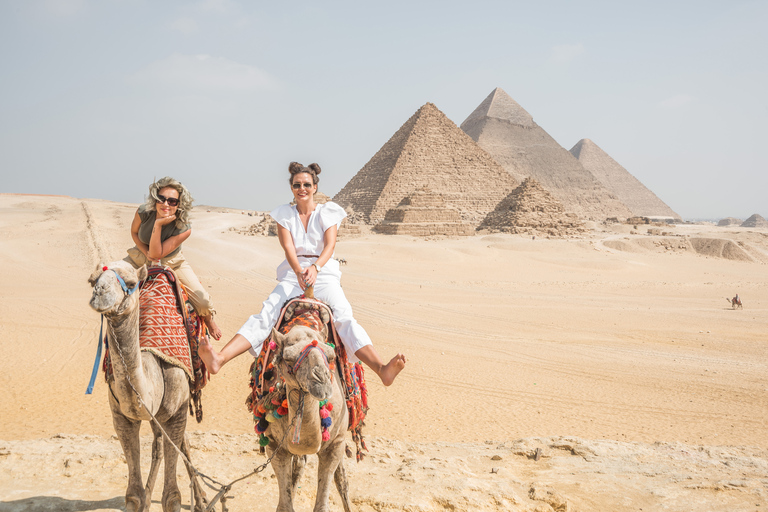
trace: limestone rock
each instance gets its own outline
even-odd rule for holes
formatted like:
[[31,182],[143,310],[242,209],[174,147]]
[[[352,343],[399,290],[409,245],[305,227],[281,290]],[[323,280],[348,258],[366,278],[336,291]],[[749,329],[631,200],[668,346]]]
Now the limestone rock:
[[608,217],[626,218],[631,215],[630,209],[608,190],[570,153],[562,147],[542,128],[536,124],[530,114],[501,89],[497,87],[470,115],[461,125],[461,129],[465,132],[494,158],[511,175],[519,182],[528,177],[534,177],[557,199],[563,204],[566,210],[588,219],[602,220]]
[[742,223],[740,227],[751,227],[764,228],[768,228],[768,221],[764,218],[758,214],[754,214]]
[[677,220],[682,218],[622,166],[589,139],[582,139],[569,151],[606,189],[615,194],[618,199],[629,208],[634,216],[657,217],[665,217]]
[[517,186],[518,182],[449,119],[433,103],[427,103],[418,110],[344,187],[333,199],[346,209],[354,221],[374,225],[382,222],[389,211],[397,207],[404,198],[425,187],[441,196],[447,205],[457,209],[462,220],[475,226],[510,192]]
[[478,229],[514,233],[543,234],[557,237],[562,236],[577,235],[586,231],[583,222],[574,214],[566,213],[563,205],[535,179],[527,178],[522,184],[501,201],[494,211],[488,214]]
[[446,204],[443,197],[426,189],[421,189],[404,198],[396,208],[391,209],[386,213],[383,221],[374,228],[377,232],[388,234],[403,234],[415,236],[448,235],[469,236],[474,234],[474,229],[472,225],[461,220],[459,210]]

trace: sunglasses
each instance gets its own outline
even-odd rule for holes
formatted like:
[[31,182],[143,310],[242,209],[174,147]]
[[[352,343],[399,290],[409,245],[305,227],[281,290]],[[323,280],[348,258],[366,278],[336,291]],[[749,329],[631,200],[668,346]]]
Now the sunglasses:
[[156,202],[161,203],[166,203],[170,206],[173,207],[178,206],[179,202],[179,199],[177,198],[170,197],[166,197],[160,194],[157,194],[158,201]]
[[306,189],[311,189],[314,185],[311,183],[306,182],[304,183],[293,183],[292,186],[293,189],[296,190],[300,189],[302,186]]

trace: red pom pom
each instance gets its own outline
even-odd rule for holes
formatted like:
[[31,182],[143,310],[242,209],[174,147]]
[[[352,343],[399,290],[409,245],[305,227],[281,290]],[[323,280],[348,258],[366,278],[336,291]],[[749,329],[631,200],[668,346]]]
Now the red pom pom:
[[275,391],[274,387],[270,387],[269,390],[270,394],[271,393]]
[[327,403],[325,407],[330,411],[334,410],[333,409],[333,404],[331,403]]
[[282,402],[282,407],[286,408],[287,410],[289,407],[289,405],[287,399]]
[[104,266],[102,269],[102,271],[106,271],[108,270],[108,266]]
[[327,429],[322,432],[322,440],[325,441],[329,441],[330,439],[330,434]]
[[316,347],[318,345],[318,341],[317,340],[313,340],[312,342],[312,346]]

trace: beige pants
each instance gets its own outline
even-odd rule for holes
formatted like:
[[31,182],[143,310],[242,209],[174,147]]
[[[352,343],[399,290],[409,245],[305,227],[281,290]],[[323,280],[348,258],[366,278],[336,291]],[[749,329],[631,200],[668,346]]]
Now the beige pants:
[[[204,317],[215,314],[215,310],[210,296],[203,286],[190,265],[186,261],[180,250],[176,255],[170,258],[165,258],[160,261],[162,265],[170,267],[184,286],[190,301],[198,314]],[[135,246],[127,250],[128,256],[123,260],[129,263],[137,269],[144,265],[149,263],[148,258]]]

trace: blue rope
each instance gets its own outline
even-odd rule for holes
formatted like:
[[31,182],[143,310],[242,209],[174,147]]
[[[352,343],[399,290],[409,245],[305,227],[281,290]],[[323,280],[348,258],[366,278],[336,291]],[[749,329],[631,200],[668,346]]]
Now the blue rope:
[[93,368],[91,376],[90,381],[85,394],[88,395],[92,394],[93,389],[98,371],[102,352],[103,340],[103,325],[104,317],[105,316],[101,315],[101,322],[100,329],[99,340],[96,357]]

